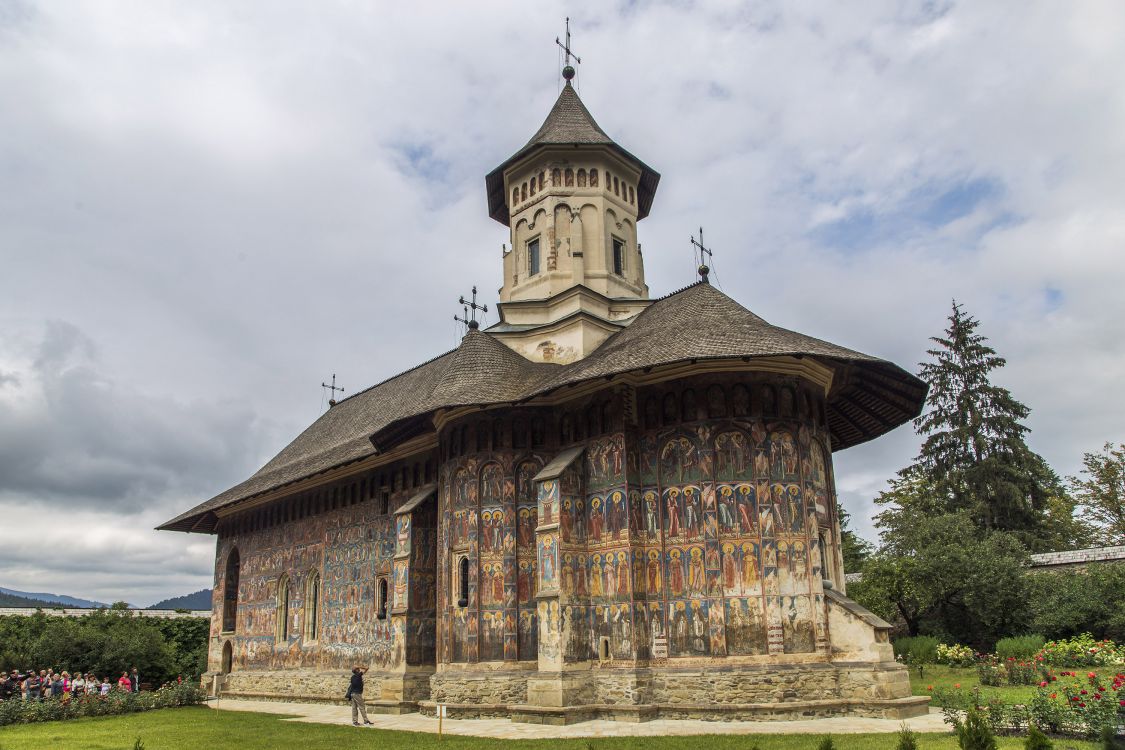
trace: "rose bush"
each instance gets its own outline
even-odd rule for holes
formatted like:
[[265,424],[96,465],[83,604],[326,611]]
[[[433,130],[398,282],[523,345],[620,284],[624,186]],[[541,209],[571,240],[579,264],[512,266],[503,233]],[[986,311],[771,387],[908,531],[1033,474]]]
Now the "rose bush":
[[949,645],[943,644],[939,644],[936,649],[936,653],[937,663],[955,667],[963,668],[973,666],[977,658],[977,654],[971,647],[958,644]]
[[1096,641],[1090,633],[1084,633],[1076,637],[1047,642],[1036,656],[1036,660],[1046,664],[1063,667],[1075,667],[1108,666],[1125,664],[1125,648],[1109,640]]

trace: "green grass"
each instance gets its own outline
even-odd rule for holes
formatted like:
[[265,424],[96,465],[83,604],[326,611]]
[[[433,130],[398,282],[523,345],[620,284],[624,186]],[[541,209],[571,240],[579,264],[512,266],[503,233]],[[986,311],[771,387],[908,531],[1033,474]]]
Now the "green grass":
[[[338,750],[350,748],[375,748],[453,750],[487,750],[500,742],[494,739],[447,736],[440,740],[436,735],[355,728],[348,726],[287,722],[277,715],[220,711],[200,707],[161,710],[132,715],[15,726],[0,728],[0,750],[40,750],[45,747],[71,747],[86,750],[130,750],[139,736],[147,750],[179,750],[183,748],[206,748],[210,750],[273,750],[277,748],[298,748],[302,750]],[[713,735],[704,737],[632,737],[562,740],[515,740],[504,743],[521,749],[555,748],[577,750],[668,750],[689,747],[706,747],[710,750],[815,750],[821,739],[821,735]],[[897,734],[833,735],[837,750],[893,750],[898,736]],[[956,740],[949,734],[920,734],[918,747],[928,750],[956,749]],[[1060,749],[1093,750],[1094,744],[1067,740],[1055,744]],[[1023,747],[1021,738],[1000,738],[999,747],[1011,750]],[[339,707],[343,716],[347,707]]]

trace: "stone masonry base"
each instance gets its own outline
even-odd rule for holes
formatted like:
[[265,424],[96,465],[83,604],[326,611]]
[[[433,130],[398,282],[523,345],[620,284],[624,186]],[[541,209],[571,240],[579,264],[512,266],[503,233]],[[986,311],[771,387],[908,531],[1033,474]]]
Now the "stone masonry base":
[[[439,704],[445,706],[449,718],[508,718],[517,722],[561,725],[596,719],[636,722],[658,719],[752,720],[784,720],[846,716],[897,720],[926,714],[929,698],[911,695],[907,668],[893,663],[815,663],[593,668],[555,673],[505,669],[451,670],[431,674],[368,674],[366,697],[370,711],[395,714],[417,711],[433,717]],[[221,697],[263,700],[343,703],[347,672],[311,672],[302,670],[263,672],[247,670],[224,676]]]

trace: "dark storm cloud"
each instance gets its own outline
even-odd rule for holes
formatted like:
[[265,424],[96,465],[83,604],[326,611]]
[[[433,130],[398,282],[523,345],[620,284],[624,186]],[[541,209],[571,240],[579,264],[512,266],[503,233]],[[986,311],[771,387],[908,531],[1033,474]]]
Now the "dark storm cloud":
[[72,323],[49,320],[26,373],[9,379],[8,397],[0,402],[0,496],[49,501],[51,508],[84,507],[127,513],[166,502],[172,492],[179,496],[217,492],[246,473],[261,454],[262,425],[248,406],[237,402],[219,403],[151,395],[120,384],[99,372],[95,343]]

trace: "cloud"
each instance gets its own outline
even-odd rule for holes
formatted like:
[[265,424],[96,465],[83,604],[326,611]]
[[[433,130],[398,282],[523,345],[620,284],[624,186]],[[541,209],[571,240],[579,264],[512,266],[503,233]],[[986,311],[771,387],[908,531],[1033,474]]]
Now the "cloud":
[[[1125,8],[1112,0],[1024,4],[1019,14],[987,3],[875,2],[858,5],[723,2],[535,5],[493,1],[448,5],[439,16],[407,3],[372,8],[346,3],[241,5],[155,2],[0,5],[0,377],[0,501],[8,508],[66,509],[70,515],[104,510],[90,525],[135,533],[134,546],[184,544],[201,574],[163,594],[181,594],[209,584],[208,538],[151,532],[157,504],[171,516],[250,474],[319,414],[324,400],[319,384],[335,371],[350,394],[456,345],[455,300],[474,283],[487,295],[500,286],[504,228],[487,217],[483,177],[535,132],[559,91],[555,36],[570,15],[582,98],[608,134],[663,174],[651,215],[639,227],[649,285],[656,296],[693,281],[690,232],[704,225],[720,287],[769,321],[915,367],[957,297],[1010,364],[996,378],[1031,407],[1032,444],[1063,474],[1076,472],[1083,451],[1124,437],[1125,408],[1115,394],[1125,372],[1125,178]],[[909,427],[835,456],[841,496],[868,535],[871,497],[918,449]],[[0,580],[14,588],[38,588],[39,572]],[[13,552],[0,576],[17,576]]]

